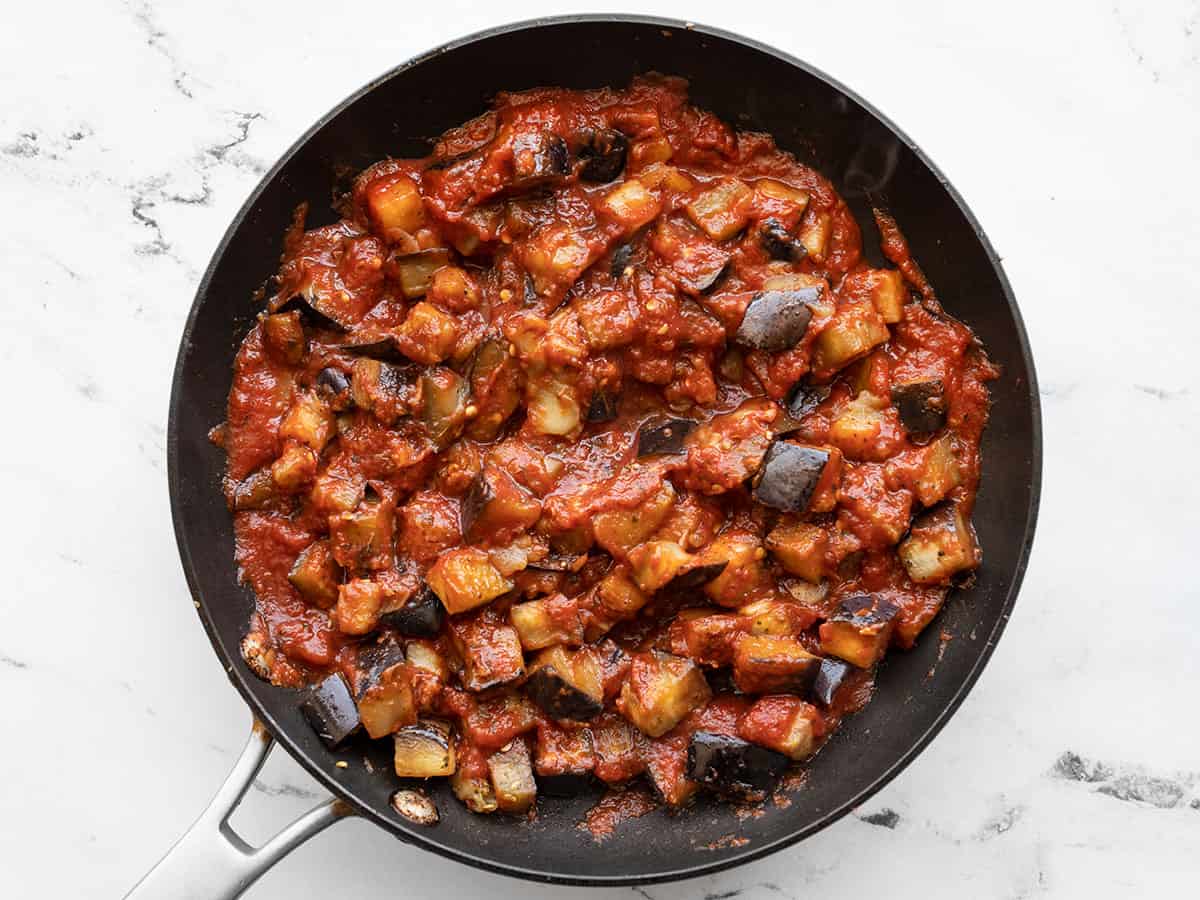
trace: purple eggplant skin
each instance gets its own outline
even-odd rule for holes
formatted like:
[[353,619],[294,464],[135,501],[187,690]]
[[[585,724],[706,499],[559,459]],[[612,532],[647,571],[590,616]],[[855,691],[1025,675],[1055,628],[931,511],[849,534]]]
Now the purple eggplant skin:
[[331,749],[339,748],[362,727],[355,702],[346,683],[340,674],[334,673],[314,686],[301,706],[302,713],[324,744]]
[[793,418],[799,420],[813,411],[832,394],[832,384],[816,385],[809,384],[802,380],[792,387],[786,401],[786,408],[789,415]]
[[623,277],[625,270],[630,264],[633,254],[633,245],[630,241],[618,246],[612,253],[610,265],[610,273],[612,278],[619,279]]
[[586,413],[586,421],[594,423],[599,423],[612,421],[617,417],[619,396],[615,393],[599,387],[593,394]]
[[361,356],[396,364],[411,364],[409,359],[399,350],[393,338],[386,336],[373,341],[351,342],[339,345],[339,349],[356,356]]
[[343,324],[325,313],[301,294],[297,294],[285,300],[269,303],[268,307],[272,313],[285,313],[294,310],[299,310],[305,323],[313,327],[329,330],[347,331],[352,327],[348,324]]
[[728,560],[697,566],[673,577],[660,591],[667,593],[679,592],[698,589],[714,579],[724,571],[728,564]]
[[581,567],[580,555],[567,555],[551,553],[539,560],[529,562],[527,568],[541,571],[560,572],[575,572]]
[[857,627],[884,626],[893,619],[899,611],[899,607],[887,600],[867,594],[860,594],[845,598],[829,621],[844,621],[853,622]]
[[696,426],[695,420],[668,418],[648,421],[639,428],[637,440],[637,457],[661,454],[673,455],[682,453],[684,449],[683,444],[686,438]]
[[789,763],[785,755],[750,743],[739,738],[699,730],[693,735],[688,748],[688,777],[728,795],[747,797],[761,795],[773,788]]
[[379,625],[393,630],[407,637],[433,637],[439,635],[444,618],[444,607],[430,588],[423,581],[421,587],[401,608],[383,614],[379,621]]
[[603,709],[603,702],[579,689],[560,676],[553,666],[545,665],[534,671],[526,683],[527,694],[552,718],[577,721],[587,721],[600,714]]
[[318,394],[329,403],[331,408],[337,412],[348,409],[354,405],[352,394],[351,377],[340,369],[331,366],[322,369],[315,380],[315,384]]
[[774,219],[767,219],[763,223],[759,233],[759,243],[772,259],[784,261],[799,262],[807,256],[807,249],[803,243],[792,236],[780,222]]
[[570,152],[564,139],[550,130],[537,133],[525,133],[516,135],[513,148],[514,173],[512,185],[519,188],[530,187],[570,174],[571,168]]
[[583,163],[579,170],[579,176],[582,181],[593,183],[608,183],[618,178],[625,168],[629,142],[623,133],[612,129],[603,129],[593,132],[578,154]]
[[395,666],[406,663],[405,647],[391,635],[385,635],[359,647],[357,659],[357,675],[355,681],[355,695],[360,698],[380,681],[386,672]]
[[460,510],[460,522],[462,534],[468,535],[473,525],[488,503],[495,499],[495,493],[487,477],[486,471],[480,471],[472,482],[467,492],[462,498]]
[[810,697],[817,703],[826,708],[832,705],[835,694],[854,667],[850,664],[842,660],[830,657],[822,659],[820,667],[810,690]]
[[707,295],[716,290],[732,270],[733,266],[731,260],[727,259],[719,265],[699,274],[693,278],[685,280],[681,279],[679,283],[681,288],[686,292],[695,295]]
[[734,336],[734,342],[744,347],[769,352],[779,352],[796,346],[805,335],[812,318],[812,311],[809,305],[819,298],[819,288],[807,287],[796,290],[771,290],[757,293],[747,307],[742,322]]
[[795,444],[784,440],[776,440],[768,450],[753,482],[753,494],[755,501],[784,512],[805,512],[830,456],[827,450]]
[[900,419],[907,431],[918,434],[926,434],[936,431],[946,424],[947,406],[942,382],[939,378],[894,385],[891,391],[891,398],[898,411]]

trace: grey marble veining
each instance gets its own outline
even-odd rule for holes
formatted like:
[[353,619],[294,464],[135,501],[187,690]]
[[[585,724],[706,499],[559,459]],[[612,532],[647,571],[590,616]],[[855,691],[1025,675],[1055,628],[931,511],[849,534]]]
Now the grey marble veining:
[[[746,867],[690,883],[586,892],[591,896],[656,900],[786,900],[803,897],[986,898],[1191,896],[1200,870],[1200,724],[1193,697],[1200,678],[1200,590],[1195,573],[1200,491],[1193,465],[1200,436],[1200,380],[1194,359],[1200,323],[1196,270],[1200,257],[1200,4],[1194,0],[980,4],[810,4],[791,8],[694,2],[641,4],[643,10],[722,26],[775,44],[822,67],[875,102],[925,148],[969,201],[1001,253],[1026,317],[1041,378],[1046,437],[1044,496],[1038,538],[1019,605],[987,671],[949,727],[909,769],[865,806],[803,844]],[[249,717],[210,652],[178,567],[165,490],[165,412],[178,336],[200,274],[229,220],[271,161],[335,102],[388,67],[443,41],[497,22],[565,11],[561,4],[526,2],[499,9],[451,0],[431,10],[369,0],[353,4],[49,0],[5,10],[0,71],[0,242],[5,295],[0,307],[0,366],[7,404],[0,461],[6,506],[0,525],[6,592],[0,607],[0,690],[4,699],[0,792],[0,896],[119,897],[195,817],[240,751]],[[584,891],[525,884],[474,871],[408,847],[360,821],[328,830],[269,874],[249,896],[582,897]],[[322,793],[291,759],[275,754],[236,820],[251,838],[266,836]]]

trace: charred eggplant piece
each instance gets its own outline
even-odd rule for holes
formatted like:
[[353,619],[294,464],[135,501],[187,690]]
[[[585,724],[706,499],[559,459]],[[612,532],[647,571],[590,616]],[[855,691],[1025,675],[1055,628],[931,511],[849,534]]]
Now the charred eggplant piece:
[[928,434],[945,426],[947,411],[947,405],[942,382],[939,378],[893,385],[891,392],[891,398],[898,411],[901,422],[908,431],[917,434]]
[[503,470],[486,466],[474,480],[461,505],[461,525],[464,535],[470,540],[476,540],[481,536],[496,536],[524,531],[536,522],[541,512],[541,503]]
[[270,465],[252,473],[236,485],[233,490],[233,509],[237,511],[261,509],[278,496]]
[[534,767],[539,793],[554,796],[575,796],[588,790],[592,783],[592,773],[595,766],[595,757],[591,732],[586,728],[565,728],[553,726],[541,726],[538,730],[538,736],[535,750]]
[[445,368],[437,368],[420,377],[419,384],[421,403],[421,416],[431,440],[441,449],[450,445],[461,433],[466,421],[465,410],[470,388],[469,382],[452,370]]
[[612,253],[610,265],[610,274],[615,279],[619,279],[624,276],[625,269],[629,267],[633,256],[633,245],[631,241],[618,246]]
[[467,690],[479,692],[516,681],[526,675],[523,652],[518,633],[492,610],[486,610],[482,613],[471,616],[455,616],[449,622],[447,627],[455,649],[463,663],[462,684]]
[[384,640],[368,646],[360,651],[356,683],[358,712],[364,728],[371,738],[379,738],[395,732],[399,727],[416,723],[417,713],[412,688],[411,672],[407,664],[403,646],[396,640]]
[[621,713],[649,737],[659,737],[672,729],[693,710],[707,703],[711,696],[711,691],[702,672],[691,660],[656,651],[635,654],[629,677],[622,687],[619,704]]
[[767,506],[786,512],[804,512],[808,507],[830,457],[829,450],[801,445],[777,439],[768,450],[753,483],[753,493],[755,500]]
[[530,561],[527,568],[541,571],[558,572],[577,572],[583,566],[586,554],[575,555],[554,553],[549,553],[541,559]]
[[860,668],[869,668],[882,658],[890,641],[898,608],[886,600],[868,595],[858,595],[845,599],[836,614],[820,626],[819,631],[822,653],[840,658]]
[[599,387],[593,394],[586,413],[587,422],[598,423],[613,421],[618,415],[618,396],[614,393]]
[[530,132],[517,133],[513,141],[512,152],[513,175],[511,183],[514,188],[526,189],[569,174],[571,170],[570,154],[565,139],[550,131]]
[[734,342],[747,348],[771,352],[778,352],[796,346],[805,335],[812,317],[812,311],[809,304],[819,299],[820,290],[814,286],[797,290],[763,291],[756,294],[746,309],[743,319],[734,337]]
[[664,420],[653,420],[642,425],[639,430],[637,441],[637,457],[642,457],[660,454],[676,455],[684,452],[684,440],[696,427],[696,421],[685,419],[672,418]]
[[264,341],[269,351],[281,361],[291,365],[296,365],[300,363],[307,349],[307,341],[301,321],[301,312],[293,310],[289,312],[266,315],[261,318]]
[[948,583],[957,573],[976,568],[981,562],[981,553],[973,526],[957,504],[948,502],[932,508],[914,521],[908,535],[899,545],[898,554],[910,578],[917,584]]
[[843,660],[834,658],[824,658],[822,662],[816,678],[813,683],[810,695],[818,703],[827,708],[832,705],[836,693],[852,670],[852,666]]
[[746,635],[739,638],[735,646],[733,664],[735,684],[741,692],[762,694],[783,693],[805,695],[816,679],[821,663],[821,657],[808,653],[796,638],[785,636],[761,635]]
[[328,540],[319,540],[312,543],[300,553],[290,571],[288,577],[289,581],[308,601],[321,608],[331,608],[338,600],[338,589],[342,576],[342,570],[334,558]]
[[586,721],[598,715],[603,710],[603,690],[598,673],[585,666],[588,660],[579,655],[574,657],[561,647],[555,647],[541,653],[526,686],[528,695],[552,717],[565,720]]
[[336,749],[359,730],[362,725],[357,708],[348,687],[340,674],[334,673],[315,685],[301,706],[302,713],[324,744],[331,749]]
[[394,766],[397,776],[404,778],[426,778],[452,775],[456,769],[456,757],[454,744],[450,737],[450,729],[446,723],[435,720],[423,720],[400,729],[394,733]]
[[629,142],[623,133],[612,129],[604,129],[593,132],[586,144],[581,149],[579,154],[583,163],[579,170],[580,180],[593,183],[608,183],[619,177],[625,167]]
[[794,419],[799,420],[813,411],[832,394],[832,386],[828,384],[822,385],[812,385],[802,381],[793,387],[786,401],[787,412]]
[[420,589],[401,606],[392,610],[385,610],[379,621],[380,625],[410,637],[432,637],[439,633],[444,617],[444,607],[428,585],[422,582]]
[[719,576],[729,564],[728,560],[723,561],[697,565],[678,573],[659,590],[669,593],[683,592],[700,588]]
[[516,738],[507,746],[490,757],[487,762],[497,807],[504,812],[515,814],[524,813],[532,806],[536,798],[537,788],[528,749],[522,740]]
[[688,750],[688,774],[690,778],[725,794],[742,797],[761,796],[773,787],[788,765],[788,758],[784,755],[750,743],[739,738],[699,730],[692,737]]
[[793,262],[798,262],[804,259],[808,253],[807,249],[803,243],[792,236],[788,230],[778,221],[774,219],[768,219],[763,222],[759,235],[759,243],[772,259]]

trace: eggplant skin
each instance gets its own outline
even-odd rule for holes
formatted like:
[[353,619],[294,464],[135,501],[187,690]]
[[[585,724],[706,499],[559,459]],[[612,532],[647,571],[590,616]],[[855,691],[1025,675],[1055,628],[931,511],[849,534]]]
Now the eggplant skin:
[[615,419],[618,413],[618,397],[615,393],[598,388],[594,393],[587,409],[586,418],[588,422],[597,423],[609,422]]
[[581,180],[593,183],[608,183],[619,177],[625,167],[629,143],[625,135],[618,131],[610,129],[602,129],[593,133],[580,151],[582,165],[578,173]]
[[402,643],[392,637],[385,636],[372,643],[361,646],[358,652],[357,663],[358,675],[356,679],[356,695],[360,698],[380,681],[384,674],[393,667],[406,662],[405,648]]
[[311,326],[330,330],[348,331],[353,323],[344,324],[321,311],[316,305],[301,294],[297,294],[284,301],[270,306],[272,313],[285,313],[295,310],[300,311],[302,319]]
[[762,795],[773,787],[788,765],[788,760],[785,755],[750,743],[739,738],[699,730],[693,735],[688,748],[688,774],[690,778],[717,790],[721,793],[742,796]]
[[786,407],[789,415],[795,419],[801,419],[813,411],[832,394],[832,385],[812,385],[802,381],[793,387],[786,401]]
[[629,266],[633,255],[633,243],[624,243],[616,248],[613,252],[611,257],[610,270],[611,277],[615,279],[620,279],[624,274],[625,269]]
[[786,512],[802,512],[806,510],[830,456],[827,450],[776,440],[768,450],[753,483],[753,495],[755,500],[767,506]]
[[734,336],[734,342],[747,348],[771,352],[778,352],[796,346],[805,335],[812,318],[812,311],[809,304],[819,299],[819,289],[814,286],[795,290],[781,290],[763,291],[756,294],[747,307],[742,322]]
[[400,608],[386,613],[380,619],[380,625],[410,637],[432,637],[439,634],[444,618],[444,607],[426,583],[422,582],[421,589]]
[[840,659],[830,658],[824,658],[821,663],[810,692],[811,698],[827,709],[832,703],[837,691],[853,669],[852,665]]
[[926,434],[936,431],[945,425],[947,414],[943,385],[941,379],[930,379],[922,381],[910,382],[893,386],[891,392],[891,398],[898,411],[901,422],[910,433]]
[[780,222],[774,219],[768,219],[763,222],[759,235],[760,244],[772,259],[776,260],[797,262],[804,259],[807,255],[807,249],[802,242],[794,238]]
[[350,408],[354,405],[352,393],[352,384],[350,376],[340,369],[333,367],[326,367],[320,371],[315,381],[316,388],[319,395],[328,402],[333,410],[340,411]]
[[675,576],[660,589],[663,592],[677,592],[697,589],[716,578],[727,568],[729,560],[722,561],[693,567]]
[[331,749],[336,749],[361,729],[361,723],[355,702],[346,683],[340,674],[334,673],[314,686],[301,706],[302,713],[324,744]]
[[462,534],[467,535],[477,519],[484,509],[495,497],[495,493],[488,479],[485,471],[480,471],[471,484],[467,492],[462,499],[460,517]]
[[603,710],[603,701],[580,690],[565,679],[550,664],[536,669],[526,683],[527,693],[538,705],[554,718],[581,721],[591,720]]
[[842,601],[838,610],[829,621],[851,622],[859,628],[877,627],[887,625],[898,614],[899,608],[889,601],[866,594],[850,596]]
[[642,425],[638,431],[637,446],[637,457],[641,457],[660,454],[679,454],[683,452],[684,441],[697,424],[694,420],[670,418],[665,420],[653,420]]

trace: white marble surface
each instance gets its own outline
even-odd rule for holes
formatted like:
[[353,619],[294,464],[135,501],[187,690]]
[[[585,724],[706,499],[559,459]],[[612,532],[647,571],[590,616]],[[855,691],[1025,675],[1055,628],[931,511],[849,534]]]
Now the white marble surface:
[[[1200,594],[1195,573],[1200,485],[1193,468],[1200,435],[1200,381],[1193,359],[1200,321],[1196,266],[1200,258],[1200,2],[1077,2],[804,4],[790,7],[693,1],[641,4],[640,9],[711,23],[771,42],[826,69],[881,106],[927,150],[968,199],[1003,256],[1026,317],[1042,381],[1046,439],[1044,496],[1038,539],[1016,615],[974,694],[931,748],[866,807],[798,847],[715,878],[638,890],[594,890],[591,897],[701,898],[886,897],[1194,897],[1200,844]],[[177,339],[199,275],[230,218],[266,166],[316,117],[369,78],[424,49],[477,28],[564,9],[544,1],[497,6],[446,0],[428,8],[371,0],[348,4],[44,0],[7,6],[0,18],[0,240],[4,289],[0,312],[0,382],[8,410],[0,456],[6,512],[0,520],[6,588],[0,603],[0,895],[8,897],[119,897],[189,823],[225,774],[245,738],[249,717],[213,657],[190,603],[170,530],[164,467],[164,420]],[[584,892],[498,879],[405,846],[357,820],[329,830],[272,871],[248,896],[581,897]],[[310,804],[318,788],[288,757],[276,756],[239,820],[254,837]]]

